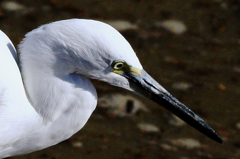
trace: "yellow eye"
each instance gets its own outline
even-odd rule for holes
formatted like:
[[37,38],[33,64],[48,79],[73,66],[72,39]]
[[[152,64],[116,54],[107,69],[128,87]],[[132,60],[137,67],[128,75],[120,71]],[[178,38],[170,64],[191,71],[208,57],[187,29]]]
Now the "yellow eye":
[[118,70],[122,69],[125,64],[125,62],[123,61],[115,61],[117,62],[113,62],[112,67],[113,69]]

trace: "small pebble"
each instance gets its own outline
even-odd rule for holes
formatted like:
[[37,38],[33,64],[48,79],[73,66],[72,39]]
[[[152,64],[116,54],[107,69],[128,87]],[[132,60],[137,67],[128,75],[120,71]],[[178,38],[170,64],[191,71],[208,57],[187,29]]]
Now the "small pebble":
[[229,7],[227,3],[223,2],[221,4],[220,2],[220,7],[225,10],[229,9]]
[[160,147],[165,150],[171,150],[176,151],[177,149],[177,148],[168,144],[167,144],[163,143],[165,144],[160,144]]
[[73,142],[72,145],[73,147],[78,148],[83,147],[83,143],[79,141],[75,141],[77,142]]
[[169,56],[165,56],[164,59],[165,62],[173,63],[177,60],[173,57]]
[[149,112],[149,111],[141,101],[134,97],[129,95],[115,94],[109,94],[111,95],[106,95],[99,98],[98,103],[99,107],[105,109],[107,109],[107,112],[110,114],[122,117],[126,116],[130,116],[135,114],[139,111]]
[[191,88],[192,86],[192,84],[185,82],[176,82],[178,83],[174,83],[172,86],[172,88],[177,90],[184,91],[185,91]]
[[219,84],[219,89],[224,91],[225,89],[226,91],[226,86],[222,84]]
[[1,5],[3,9],[10,11],[15,11],[24,10],[26,7],[23,5],[14,1],[3,1]]
[[105,22],[113,27],[117,30],[121,32],[123,31],[130,30],[134,30],[138,29],[138,26],[127,21],[119,20],[115,20],[117,21],[105,21]]
[[161,27],[177,35],[183,34],[183,33],[187,31],[187,27],[186,26],[182,21],[170,19],[171,20],[166,20],[162,22],[156,22],[155,25],[157,27]]
[[240,67],[236,67],[236,65],[233,69],[234,72],[239,73],[240,73]]
[[239,129],[240,129],[240,122],[236,123],[236,128]]
[[160,129],[156,126],[152,124],[145,123],[141,123],[137,125],[138,128],[144,132],[160,132]]
[[186,147],[184,148],[191,149],[198,148],[202,147],[199,141],[196,140],[191,138],[181,138],[183,139],[178,139],[170,140],[170,142],[174,145],[181,147]]

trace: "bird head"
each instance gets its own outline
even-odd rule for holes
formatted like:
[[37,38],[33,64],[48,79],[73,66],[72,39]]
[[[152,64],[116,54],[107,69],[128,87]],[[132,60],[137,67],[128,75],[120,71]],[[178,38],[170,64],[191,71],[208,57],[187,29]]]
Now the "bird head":
[[[48,55],[46,60],[52,60],[54,64],[60,62],[66,65],[59,66],[51,65],[58,70],[57,72],[73,73],[83,75],[89,78],[95,79],[109,83],[109,84],[127,89],[143,96],[159,104],[177,116],[196,129],[217,142],[221,143],[222,141],[215,131],[209,126],[197,115],[174,97],[157,82],[144,70],[131,46],[123,36],[116,30],[112,27],[104,23],[98,21],[90,20],[70,19],[72,20],[65,20],[56,22],[41,26],[41,27],[27,34],[27,37],[34,37],[38,39],[37,45],[31,45],[31,47],[45,49],[44,53],[48,54],[51,53],[51,56]],[[40,56],[44,56],[42,52]]]

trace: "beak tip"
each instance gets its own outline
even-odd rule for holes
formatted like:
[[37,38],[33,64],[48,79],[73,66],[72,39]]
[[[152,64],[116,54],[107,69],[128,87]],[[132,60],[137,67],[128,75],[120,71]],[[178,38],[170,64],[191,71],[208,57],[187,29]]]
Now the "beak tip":
[[[223,142],[220,136],[206,123],[201,119],[199,120],[202,122],[195,122],[194,124],[190,123],[187,123],[192,126],[200,132],[202,133],[211,139],[221,144],[222,142],[223,144]],[[200,124],[201,123],[203,124]]]
[[217,141],[218,143],[222,144],[223,142],[221,138],[219,137]]
[[219,135],[215,132],[213,136],[211,137],[209,138],[211,138],[215,141],[221,144],[223,143],[223,142]]

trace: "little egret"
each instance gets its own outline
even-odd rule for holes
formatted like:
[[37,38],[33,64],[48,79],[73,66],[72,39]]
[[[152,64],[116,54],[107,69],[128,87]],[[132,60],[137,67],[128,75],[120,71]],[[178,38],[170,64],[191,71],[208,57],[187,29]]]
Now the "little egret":
[[217,142],[222,143],[221,139],[214,130],[210,127],[198,116],[175,98],[168,92],[149,75],[144,70],[131,46],[120,33],[110,26],[99,21],[78,19],[71,19],[59,21],[44,25],[26,34],[25,39],[19,44],[20,61],[18,65],[18,58],[14,47],[12,43],[4,33],[0,31],[0,98],[0,158],[29,153],[49,147],[69,138],[84,126],[94,110],[97,104],[97,94],[95,89],[89,79],[96,79],[135,92],[152,100],[176,115],[196,129]]

